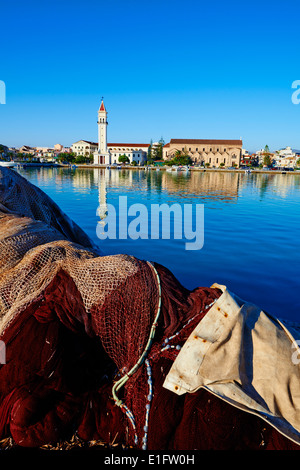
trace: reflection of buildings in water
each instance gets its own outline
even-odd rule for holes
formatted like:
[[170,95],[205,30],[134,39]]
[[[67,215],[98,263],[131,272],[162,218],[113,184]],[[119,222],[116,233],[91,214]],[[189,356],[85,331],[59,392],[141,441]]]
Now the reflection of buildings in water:
[[299,177],[294,178],[296,177],[294,175],[284,174],[275,174],[274,176],[272,175],[267,175],[269,176],[268,183],[269,181],[269,186],[271,186],[271,190],[282,197],[287,197],[289,194],[290,190],[296,188],[294,187],[299,187]]
[[176,174],[174,175],[170,172],[164,172],[162,178],[162,187],[171,193],[178,192],[190,195],[196,195],[204,198],[209,197],[209,199],[218,199],[230,202],[237,201],[240,179],[240,174],[236,173],[220,172],[192,172],[187,176]]
[[286,197],[289,195],[290,191],[300,186],[300,176],[288,173],[284,174],[272,174],[253,174],[251,178],[246,178],[248,187],[251,186],[254,188],[259,190],[261,196],[262,196],[270,192],[274,193],[282,197]]
[[132,176],[133,171],[126,171],[115,169],[111,169],[95,168],[93,170],[95,179],[99,187],[102,182],[110,187],[114,187],[125,186],[131,187],[133,180],[133,174]]
[[71,179],[72,177],[72,183],[75,188],[79,191],[84,191],[85,193],[86,189],[90,189],[94,186],[95,182],[94,173],[86,169],[81,169],[79,168],[75,170],[68,170],[73,173],[72,174]]
[[[63,175],[59,172],[57,168],[52,168],[39,167],[35,168],[29,169],[29,172],[33,171],[36,175],[37,182],[40,184],[46,182],[46,183],[50,180],[54,181],[57,186],[61,187],[63,182]],[[20,169],[20,174],[26,178],[26,174],[28,170],[26,170]]]
[[110,170],[98,168],[94,170],[94,177],[97,182],[99,198],[99,208],[98,215],[104,219],[107,211],[107,195],[109,190],[114,188],[124,190],[123,196],[129,194],[130,190],[139,188],[141,191],[162,190],[166,191],[171,194],[177,193],[183,197],[187,195],[191,196],[195,195],[203,198],[216,199],[231,202],[236,201],[240,185],[240,179],[242,175],[229,173],[211,172],[200,173],[196,172],[190,172],[186,175],[161,171],[160,172],[150,171],[149,172],[128,170]]
[[146,177],[144,171],[126,170],[108,169],[96,168],[92,171],[94,172],[94,177],[97,182],[98,188],[102,184],[104,184],[111,189],[116,188],[120,188],[124,189],[124,195],[126,195],[126,191],[130,191],[134,186],[136,190],[137,185],[142,189],[146,189]]

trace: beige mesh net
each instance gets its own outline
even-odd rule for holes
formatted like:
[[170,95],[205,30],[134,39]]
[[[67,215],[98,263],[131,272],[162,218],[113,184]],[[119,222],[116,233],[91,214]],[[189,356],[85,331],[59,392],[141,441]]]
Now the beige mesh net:
[[[23,214],[31,212],[44,221],[10,213],[3,203],[11,200],[7,192],[0,208],[0,248],[1,252],[0,267],[0,328],[2,332],[14,316],[40,295],[61,268],[68,273],[75,283],[81,295],[88,316],[93,312],[93,325],[95,334],[102,332],[104,344],[113,359],[120,368],[125,365],[119,363],[122,356],[117,345],[120,329],[129,328],[137,338],[132,351],[127,351],[130,357],[138,357],[141,351],[140,340],[146,333],[139,328],[142,320],[145,327],[151,323],[151,317],[157,303],[155,278],[148,264],[130,256],[122,255],[101,257],[94,251],[66,239],[60,231],[61,227],[56,223],[57,229],[44,222],[53,220],[53,203],[44,196],[39,203],[39,191],[23,180],[22,184],[13,186],[13,193],[16,186],[22,188],[22,194],[26,193],[23,188],[29,188],[29,194],[36,191],[33,200],[37,202],[37,208],[26,206],[27,198],[21,196]],[[63,228],[73,240],[80,242],[89,240],[69,222],[69,225],[64,224]],[[118,304],[118,321],[116,325],[116,316],[111,314]],[[16,210],[15,197],[12,198]],[[37,209],[42,201],[42,209]],[[15,175],[17,181],[21,175]],[[14,178],[10,174],[10,182]]]

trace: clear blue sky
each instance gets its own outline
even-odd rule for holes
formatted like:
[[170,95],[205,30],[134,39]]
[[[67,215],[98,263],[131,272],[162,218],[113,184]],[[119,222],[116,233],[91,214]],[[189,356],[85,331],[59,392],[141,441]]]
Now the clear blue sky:
[[0,105],[0,143],[11,146],[52,146],[58,142],[67,146],[80,139],[97,141],[97,111],[103,95],[109,113],[108,142],[146,142],[163,138],[166,142],[173,138],[242,138],[246,149],[257,150],[267,144],[272,150],[289,145],[300,149],[300,105],[291,104],[292,82],[300,79],[300,59],[299,1],[224,1],[166,0],[88,0],[12,1],[1,4],[1,42],[0,79],[6,83],[6,105]]

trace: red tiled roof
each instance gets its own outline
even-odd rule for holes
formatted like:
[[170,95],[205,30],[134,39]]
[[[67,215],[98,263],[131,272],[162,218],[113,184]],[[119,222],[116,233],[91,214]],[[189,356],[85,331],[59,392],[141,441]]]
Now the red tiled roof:
[[[149,144],[142,144],[124,143],[108,143],[107,146],[110,147],[139,147],[137,148],[144,147],[149,147]],[[98,143],[85,140],[82,139],[81,141],[87,143],[91,145],[98,146]],[[79,140],[78,142],[80,142]]]
[[204,139],[170,139],[170,144],[213,144],[217,145],[218,144],[235,145],[239,146],[242,145],[242,140],[224,140]]
[[124,143],[108,143],[107,146],[112,147],[149,147],[149,144],[142,144]]
[[[93,142],[85,140],[82,139],[81,141],[89,144],[94,146],[98,146],[98,143]],[[80,142],[79,140],[78,142]]]

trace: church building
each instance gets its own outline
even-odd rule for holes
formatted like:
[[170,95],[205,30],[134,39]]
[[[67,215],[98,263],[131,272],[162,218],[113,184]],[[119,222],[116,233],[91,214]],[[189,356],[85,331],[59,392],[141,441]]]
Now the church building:
[[171,139],[170,142],[165,145],[163,149],[163,156],[164,160],[172,159],[179,152],[190,156],[193,162],[202,165],[206,165],[212,167],[218,167],[223,166],[228,167],[235,166],[239,167],[240,166],[242,151],[242,140],[218,140],[196,139]]
[[117,164],[119,163],[119,156],[124,155],[128,157],[130,163],[135,162],[139,165],[144,164],[147,159],[147,153],[149,144],[118,143],[107,143],[107,127],[108,123],[107,118],[107,111],[105,107],[103,99],[102,99],[100,107],[98,111],[98,149],[94,153],[94,164],[106,165]]

